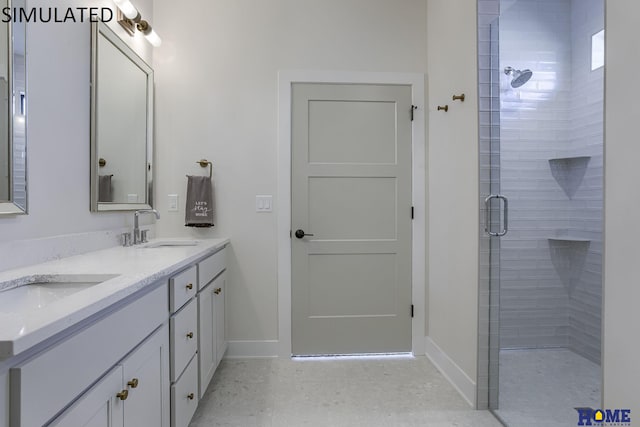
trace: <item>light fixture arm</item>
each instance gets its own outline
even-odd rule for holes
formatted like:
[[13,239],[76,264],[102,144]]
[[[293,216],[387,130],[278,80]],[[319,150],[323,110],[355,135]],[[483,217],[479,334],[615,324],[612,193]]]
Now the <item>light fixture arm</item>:
[[137,30],[141,32],[146,35],[152,31],[152,29],[148,22],[148,21],[139,19],[141,20],[135,21]]

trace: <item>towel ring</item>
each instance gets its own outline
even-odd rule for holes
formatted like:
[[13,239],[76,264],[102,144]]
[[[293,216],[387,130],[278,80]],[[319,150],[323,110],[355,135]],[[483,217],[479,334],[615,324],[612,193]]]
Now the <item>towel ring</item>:
[[209,173],[210,180],[212,177],[212,162],[211,162],[206,159],[202,159],[196,162],[199,165],[204,168],[208,166],[209,166],[210,170],[209,169],[210,175]]

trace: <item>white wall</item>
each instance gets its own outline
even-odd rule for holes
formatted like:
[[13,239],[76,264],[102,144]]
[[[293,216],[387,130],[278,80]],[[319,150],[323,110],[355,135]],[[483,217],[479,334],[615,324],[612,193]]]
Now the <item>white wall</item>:
[[[125,226],[131,222],[131,213],[100,214],[90,213],[89,155],[90,71],[90,23],[31,23],[27,25],[28,122],[27,126],[28,156],[29,216],[0,217],[0,243],[74,233],[113,229]],[[70,7],[91,6],[116,8],[110,0],[29,0],[29,7]],[[140,53],[147,61],[151,62],[151,47],[140,35],[134,41],[128,36],[122,36],[123,30],[114,22],[112,27]],[[136,4],[144,16],[152,16],[152,0],[136,0]]]
[[[428,338],[438,346],[459,369],[464,381],[472,385],[476,378],[478,295],[478,238],[479,234],[478,199],[479,185],[477,71],[477,21],[475,0],[427,0],[429,100],[428,132],[429,182],[429,274],[428,279],[429,309]],[[452,102],[452,95],[466,93],[465,103]],[[449,112],[436,111],[436,106],[449,104]],[[473,397],[465,393],[470,401]]]
[[[308,0],[239,1],[193,0],[187,8],[178,8],[173,0],[156,0],[154,20],[164,45],[154,53],[157,88],[156,128],[158,184],[157,201],[163,219],[157,224],[160,235],[230,236],[232,241],[229,259],[230,285],[228,292],[228,339],[233,340],[263,341],[278,339],[277,322],[278,318],[276,268],[276,204],[273,214],[255,214],[255,195],[277,193],[277,70],[305,69],[324,70],[426,72],[426,0],[403,0],[391,2],[384,0],[316,1]],[[206,174],[206,170],[194,163],[204,156],[213,162],[217,213],[216,227],[211,230],[189,229],[184,228],[185,174]],[[180,212],[167,212],[167,194],[180,194]]]
[[606,1],[606,73],[605,154],[605,164],[604,323],[604,351],[603,355],[604,381],[604,407],[609,408],[631,408],[633,422],[638,423],[640,419],[640,366],[637,361],[640,350],[640,341],[638,337],[640,289],[639,283],[640,235],[640,193],[638,186],[640,175],[638,164],[640,157],[640,146],[637,142],[637,136],[640,131],[640,107],[632,95],[640,92],[640,80],[628,78],[630,70],[640,68],[640,52],[637,46],[637,19],[640,14],[640,3],[635,0]]

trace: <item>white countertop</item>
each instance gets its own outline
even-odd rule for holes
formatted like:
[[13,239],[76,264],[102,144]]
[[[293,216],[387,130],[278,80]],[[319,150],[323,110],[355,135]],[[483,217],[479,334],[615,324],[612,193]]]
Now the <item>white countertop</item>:
[[[28,276],[69,275],[76,274],[99,275],[118,275],[118,276],[87,288],[54,302],[40,309],[23,313],[16,311],[0,311],[0,360],[14,356],[118,302],[138,291],[164,278],[229,243],[229,239],[197,239],[198,245],[152,248],[145,248],[140,246],[126,247],[116,247],[17,269],[0,272],[0,298],[2,298],[2,290],[14,287]],[[159,239],[163,241],[172,239]]]

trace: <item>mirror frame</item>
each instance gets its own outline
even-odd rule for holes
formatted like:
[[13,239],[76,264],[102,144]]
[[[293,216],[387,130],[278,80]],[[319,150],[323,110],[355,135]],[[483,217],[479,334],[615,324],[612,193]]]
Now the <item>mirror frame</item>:
[[[7,25],[7,31],[8,41],[7,45],[8,65],[8,97],[9,101],[8,116],[8,155],[9,163],[8,167],[9,177],[8,181],[9,185],[9,200],[0,200],[0,216],[5,215],[19,215],[28,214],[28,161],[27,154],[28,150],[27,125],[27,103],[25,103],[24,115],[25,139],[24,160],[25,168],[24,172],[25,188],[25,194],[24,207],[15,202],[14,190],[14,185],[17,175],[14,166],[14,130],[15,132],[14,120],[16,119],[15,106],[16,99],[15,88],[14,46],[16,38],[14,36],[16,29],[11,20]],[[25,53],[24,66],[24,91],[26,100],[27,88],[26,45],[26,23],[17,28],[24,33],[21,38],[24,42],[23,48]],[[12,1],[7,0],[7,7],[15,6]]]
[[[152,208],[153,200],[153,170],[152,166],[153,154],[153,137],[154,77],[154,73],[152,68],[110,28],[103,22],[98,21],[91,24],[91,131],[90,139],[91,151],[90,161],[91,169],[91,211],[96,212],[121,211],[129,211]],[[143,71],[147,76],[146,155],[146,203],[106,203],[98,201],[99,167],[99,157],[98,153],[99,143],[99,136],[97,131],[98,119],[98,87],[99,83],[98,68],[98,41],[102,35]]]

